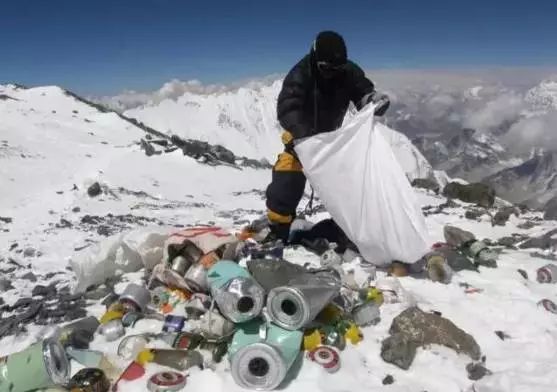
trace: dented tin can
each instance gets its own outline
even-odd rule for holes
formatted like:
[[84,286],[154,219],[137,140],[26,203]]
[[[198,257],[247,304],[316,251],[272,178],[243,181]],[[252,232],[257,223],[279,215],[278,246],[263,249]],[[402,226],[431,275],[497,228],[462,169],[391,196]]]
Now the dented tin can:
[[102,334],[108,342],[114,341],[118,339],[123,336],[124,336],[125,332],[124,326],[121,319],[114,319],[102,325],[99,330],[100,334]]
[[149,290],[145,287],[134,283],[130,283],[126,288],[119,298],[119,302],[128,310],[132,310],[138,312],[144,312],[151,301],[151,294]]
[[150,392],[167,392],[180,391],[185,387],[186,383],[186,376],[180,373],[171,371],[166,371],[157,373],[150,377],[147,384],[147,387]]
[[185,257],[181,255],[178,255],[172,260],[171,265],[171,269],[176,272],[181,276],[184,276],[187,270],[191,267],[193,263],[192,260]]
[[70,378],[70,364],[63,347],[59,342],[53,339],[46,339],[30,346],[24,350],[5,357],[0,357],[0,392],[25,392],[27,391],[67,384]]

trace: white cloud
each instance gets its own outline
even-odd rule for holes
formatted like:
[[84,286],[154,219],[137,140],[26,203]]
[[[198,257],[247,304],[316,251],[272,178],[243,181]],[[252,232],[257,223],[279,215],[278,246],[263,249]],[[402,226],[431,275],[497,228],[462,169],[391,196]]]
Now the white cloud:
[[483,102],[480,108],[469,109],[464,122],[466,127],[482,131],[486,131],[497,127],[507,121],[513,121],[517,119],[524,108],[524,101],[521,95],[513,92],[503,94],[488,102]]
[[522,119],[513,125],[503,139],[511,150],[517,153],[528,153],[534,148],[543,148],[547,150],[552,150],[557,149],[557,135],[555,131],[557,124],[557,110],[552,110],[545,113],[536,115]]

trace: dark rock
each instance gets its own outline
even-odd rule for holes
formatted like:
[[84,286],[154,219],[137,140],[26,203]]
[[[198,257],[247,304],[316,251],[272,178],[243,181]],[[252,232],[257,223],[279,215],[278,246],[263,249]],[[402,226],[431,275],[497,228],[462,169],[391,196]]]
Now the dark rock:
[[467,354],[474,360],[479,360],[481,356],[481,349],[472,336],[466,333],[449,320],[437,315],[423,312],[417,307],[412,307],[405,310],[394,319],[389,332],[391,336],[384,340],[382,344],[381,356],[387,362],[392,363],[404,369],[408,369],[413,361],[417,347],[438,344],[451,348],[457,352]]
[[210,151],[218,160],[231,164],[235,164],[236,157],[235,156],[233,152],[220,145],[216,145],[211,147]]
[[557,244],[557,239],[552,238],[553,235],[557,234],[557,229],[554,229],[538,237],[531,238],[520,244],[519,246],[521,249],[536,248],[544,249],[548,249]]
[[515,207],[501,207],[493,217],[492,220],[492,226],[498,225],[501,226],[505,226],[511,215],[513,214],[518,217],[519,215],[519,210]]
[[4,217],[0,216],[0,222],[3,222],[8,224],[13,222],[13,219],[9,217]]
[[503,331],[495,331],[495,333],[500,339],[504,341],[506,339],[511,337]]
[[63,218],[61,218],[59,223],[57,223],[55,227],[60,228],[69,228],[73,227],[72,223],[67,220]]
[[87,316],[87,311],[83,308],[73,308],[75,309],[68,310],[65,312],[64,321],[71,321],[82,318]]
[[100,184],[97,182],[95,182],[88,188],[87,193],[90,197],[95,197],[101,194],[102,192],[102,190]]
[[141,149],[143,149],[148,157],[156,154],[157,152],[156,150],[150,143],[143,139],[142,138],[140,142],[141,144]]
[[112,293],[111,289],[105,285],[101,285],[99,286],[90,288],[90,289],[85,292],[84,296],[86,299],[93,300],[100,300],[104,298],[108,295]]
[[382,384],[385,385],[390,385],[394,383],[394,377],[392,375],[388,375],[382,380]]
[[528,230],[539,225],[540,224],[530,220],[528,220],[524,222],[517,225],[517,227],[521,229]]
[[52,285],[48,286],[38,285],[34,287],[32,291],[32,295],[33,297],[37,296],[41,296],[49,298],[56,296],[57,292],[56,288]]
[[0,292],[4,292],[9,290],[14,289],[14,287],[9,279],[0,279]]
[[482,363],[470,363],[466,366],[466,370],[468,374],[468,378],[475,381],[481,379],[487,375],[491,375],[492,373],[491,371],[486,368],[485,367]]
[[524,279],[528,280],[528,275],[526,271],[522,269],[518,269],[517,271]]
[[413,187],[425,189],[435,192],[435,194],[439,194],[440,188],[439,184],[435,180],[428,178],[417,178],[412,181],[411,184]]
[[36,251],[35,249],[31,247],[26,247],[23,253],[24,258],[25,257],[35,257],[36,253]]
[[541,258],[546,260],[557,261],[557,257],[556,255],[552,253],[548,254],[544,254],[539,252],[531,252],[530,255],[532,257],[536,257]]
[[381,350],[381,356],[384,361],[395,365],[405,370],[409,369],[415,357],[418,345],[412,340],[407,339],[403,334],[395,334],[383,340]]
[[109,227],[105,225],[101,225],[97,228],[97,232],[99,235],[106,236],[110,236],[112,232],[111,231],[110,227]]
[[443,195],[449,198],[458,199],[465,202],[478,204],[483,207],[489,208],[492,207],[495,201],[495,190],[486,184],[478,183],[474,183],[465,185],[455,182],[451,182],[443,189]]
[[544,213],[543,218],[546,220],[557,220],[557,196],[555,196],[549,200],[545,205],[543,208]]
[[37,278],[35,274],[32,272],[28,272],[20,277],[20,279],[23,279],[28,280],[32,282],[37,282]]
[[475,235],[472,233],[447,224],[444,228],[444,232],[445,242],[451,246],[456,247],[454,248],[459,248],[468,244],[475,240]]
[[465,212],[465,218],[468,219],[472,220],[476,220],[482,216],[486,213],[485,210],[477,209],[470,209]]
[[498,245],[508,247],[514,247],[514,245],[520,241],[520,238],[515,237],[511,236],[507,236],[499,239],[497,242]]
[[11,251],[18,247],[18,243],[14,243],[10,246],[9,250]]
[[81,211],[80,207],[76,206],[77,207],[72,208],[72,212],[77,213]]
[[452,208],[456,208],[460,207],[460,204],[456,203],[455,201],[451,199],[447,199],[446,201],[438,206],[439,209]]
[[465,255],[457,251],[450,247],[443,247],[436,250],[441,253],[442,253],[447,261],[447,263],[453,271],[458,272],[464,270],[477,271],[477,268],[471,260]]

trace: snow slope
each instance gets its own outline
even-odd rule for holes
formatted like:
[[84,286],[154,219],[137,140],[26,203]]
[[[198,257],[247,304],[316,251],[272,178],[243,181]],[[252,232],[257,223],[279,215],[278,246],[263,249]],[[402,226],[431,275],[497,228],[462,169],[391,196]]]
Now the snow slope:
[[[259,84],[249,85],[232,90],[207,93],[187,92],[173,99],[169,98],[160,101],[156,100],[144,105],[125,111],[125,115],[135,118],[160,131],[176,134],[183,137],[197,139],[224,146],[238,155],[258,159],[263,157],[273,162],[282,148],[279,135],[282,130],[276,119],[276,102],[282,83],[278,80],[270,84]],[[381,129],[385,138],[390,142],[397,157],[410,178],[433,177],[433,169],[415,146],[402,134],[382,124]]]
[[[87,214],[102,217],[132,214],[123,231],[146,224],[165,227],[212,222],[234,230],[265,211],[261,195],[271,176],[267,171],[202,165],[178,152],[147,157],[134,142],[143,135],[141,130],[111,114],[103,114],[65,95],[63,90],[53,87],[24,90],[9,86],[0,88],[0,93],[16,99],[0,99],[0,216],[13,218],[12,224],[0,221],[0,270],[6,271],[8,266],[30,264],[42,284],[54,282],[61,286],[74,279],[67,269],[68,260],[88,250],[82,248],[107,240],[101,231],[84,226],[83,219]],[[436,310],[476,338],[486,358],[486,365],[494,374],[476,382],[467,379],[465,368],[470,359],[445,348],[435,346],[420,350],[408,372],[388,364],[380,358],[381,341],[387,336],[392,319],[404,309],[402,304],[383,305],[381,323],[364,329],[365,340],[357,346],[349,346],[341,355],[342,369],[332,376],[308,361],[304,361],[294,380],[283,388],[286,392],[304,392],[310,390],[321,392],[353,391],[436,392],[553,392],[557,383],[557,316],[536,306],[541,298],[557,299],[556,285],[542,285],[535,282],[535,270],[548,261],[531,255],[529,250],[503,250],[496,269],[480,268],[480,272],[459,272],[449,285],[411,278],[401,278],[400,283],[415,297],[422,310]],[[540,218],[537,214],[529,213],[518,218],[512,216],[506,227],[493,227],[485,215],[479,222],[464,219],[464,207],[460,206],[426,218],[432,240],[443,240],[443,226],[448,223],[473,232],[480,238],[496,239],[516,233],[535,235],[555,227],[554,222],[543,222],[531,229],[520,229],[517,225],[527,219]],[[216,391],[234,392],[242,390],[233,382],[225,360],[215,370],[191,371],[186,390],[193,392]],[[27,268],[18,268],[14,272],[1,272],[16,286],[1,295],[11,305],[20,297],[29,295],[34,284],[21,278]],[[0,356],[25,348],[39,328],[30,326],[29,332],[0,340]],[[319,264],[317,257],[300,249],[288,249],[284,258],[297,263]],[[416,190],[421,205],[443,204],[445,199]],[[139,321],[134,332],[161,330],[160,321]],[[118,342],[107,344],[98,336],[91,347],[115,354]],[[103,193],[93,199],[87,195],[86,188],[93,180],[103,184]],[[144,379],[121,385],[120,391],[146,391]],[[484,291],[467,295],[460,283],[466,283]],[[28,257],[18,250],[34,247],[40,254]],[[89,307],[89,313],[99,316],[104,308],[97,304]],[[394,377],[395,383],[385,387],[381,381],[389,374]],[[510,336],[503,341],[494,333],[501,330]],[[126,275],[127,280],[139,279],[141,272]],[[158,370],[157,366],[147,365],[148,376]],[[524,269],[530,278],[526,280],[516,271]],[[120,283],[116,288],[121,291],[126,283]],[[48,276],[47,272],[56,272],[56,277]],[[80,368],[73,363],[72,373]],[[312,217],[318,221],[326,215]]]

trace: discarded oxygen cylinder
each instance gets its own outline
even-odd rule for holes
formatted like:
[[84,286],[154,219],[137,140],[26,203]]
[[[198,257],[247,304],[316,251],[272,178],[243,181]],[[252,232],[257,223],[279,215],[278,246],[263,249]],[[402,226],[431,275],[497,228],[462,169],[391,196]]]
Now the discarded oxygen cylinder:
[[483,265],[489,267],[496,267],[498,255],[492,250],[482,241],[475,241],[469,245],[468,252],[475,260],[478,264]]
[[119,302],[129,311],[144,312],[151,301],[151,293],[146,287],[132,283],[130,283],[119,298]]
[[261,312],[264,305],[265,293],[264,289],[259,285],[246,269],[231,261],[218,261],[208,272],[208,280],[211,292],[222,314],[231,321],[235,323],[240,323],[248,321],[258,316]]
[[272,390],[278,387],[286,377],[288,371],[300,353],[303,332],[286,330],[272,324],[268,325],[260,321],[252,321],[242,325],[234,335],[228,351],[232,375],[237,384],[243,388],[261,390]]
[[552,264],[548,264],[543,267],[539,268],[537,271],[537,281],[540,283],[556,283],[557,281],[557,265]]
[[137,358],[140,363],[151,362],[164,366],[170,367],[176,370],[184,371],[193,367],[203,367],[203,357],[198,351],[192,350],[162,349],[148,349],[139,353]]
[[70,380],[70,364],[63,347],[60,343],[53,339],[46,339],[30,346],[23,351],[0,358],[0,392],[22,392],[55,386],[64,385]]
[[267,308],[270,319],[276,324],[283,328],[290,330],[300,329],[315,319],[318,313],[338,295],[340,291],[340,282],[332,276],[326,275],[318,275],[306,274],[301,277],[293,279],[288,286],[276,287],[270,291],[267,300]]

